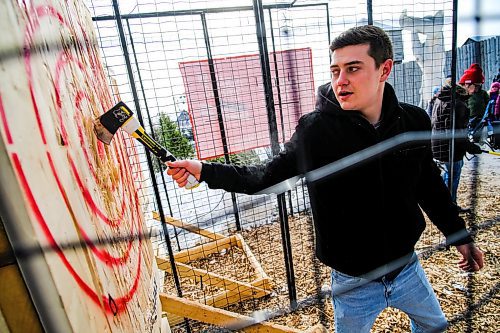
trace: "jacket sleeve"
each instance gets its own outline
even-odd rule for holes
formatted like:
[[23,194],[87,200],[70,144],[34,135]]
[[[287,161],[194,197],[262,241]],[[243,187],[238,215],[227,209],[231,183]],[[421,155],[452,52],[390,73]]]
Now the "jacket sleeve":
[[488,92],[484,90],[483,91],[483,98],[485,105],[487,105],[490,99],[490,96]]
[[457,101],[456,106],[456,110],[455,114],[456,118],[455,123],[455,128],[460,130],[461,129],[465,129],[467,128],[470,111],[467,106],[465,102],[459,101]]
[[[432,157],[432,152],[430,146],[430,142],[427,142],[425,155],[422,162],[420,179],[417,183],[417,195],[418,201],[421,207],[430,219],[445,236],[447,245],[460,245],[473,242],[465,227],[465,221],[459,216],[457,207],[453,202],[449,190],[441,178],[440,171]],[[428,131],[429,124],[426,125]]]
[[265,164],[244,166],[230,165],[218,163],[203,163],[201,174],[200,181],[205,181],[210,188],[215,189],[223,189],[227,191],[240,193],[251,194],[255,193],[289,178],[302,174],[305,169],[303,156],[304,150],[304,138],[307,134],[308,115],[304,115],[300,120],[295,132],[289,142],[285,144],[284,150],[277,155],[271,160]]
[[432,116],[432,110],[434,102],[432,99],[431,99],[428,104],[426,108],[426,112],[430,119]]

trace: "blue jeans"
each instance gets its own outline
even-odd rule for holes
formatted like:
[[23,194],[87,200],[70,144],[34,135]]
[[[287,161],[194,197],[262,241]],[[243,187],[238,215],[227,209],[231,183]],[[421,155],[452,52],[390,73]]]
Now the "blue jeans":
[[[369,333],[377,317],[385,308],[390,307],[400,309],[410,317],[412,332],[444,332],[448,324],[433,290],[418,259],[409,263],[394,280],[388,281],[384,278],[380,281],[354,277],[332,270],[332,288],[335,323],[335,333]],[[341,293],[336,295],[335,290],[345,290]]]
[[453,169],[452,189],[451,193],[452,199],[454,203],[456,203],[457,195],[457,191],[461,174],[461,171],[464,163],[462,159],[460,161],[449,163],[440,162],[441,165],[443,169],[442,177],[447,187],[449,187],[448,182],[450,171],[452,167]]

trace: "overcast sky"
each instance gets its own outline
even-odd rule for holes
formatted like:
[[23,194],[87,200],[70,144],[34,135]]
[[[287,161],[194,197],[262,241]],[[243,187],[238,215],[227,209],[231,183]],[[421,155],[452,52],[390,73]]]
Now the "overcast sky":
[[[457,42],[458,46],[462,45],[468,37],[478,35],[484,36],[487,35],[500,35],[500,0],[458,0],[458,11]],[[478,14],[481,19],[478,24],[475,17]]]

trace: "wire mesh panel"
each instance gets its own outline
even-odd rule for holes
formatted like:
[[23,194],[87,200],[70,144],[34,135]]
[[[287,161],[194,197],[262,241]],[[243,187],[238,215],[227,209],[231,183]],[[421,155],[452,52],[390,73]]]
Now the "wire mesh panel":
[[[169,8],[175,11],[137,17],[123,15],[122,24],[130,58],[131,75],[127,71],[124,57],[115,57],[120,46],[118,25],[114,19],[106,19],[111,12],[93,2],[95,12],[100,13],[95,19],[104,59],[111,76],[115,78],[123,100],[134,106],[133,92],[127,81],[133,79],[137,88],[138,105],[143,115],[142,122],[147,131],[179,158],[194,157],[202,152],[195,140],[202,145],[214,141],[221,146],[220,129],[207,132],[206,137],[198,135],[203,122],[196,126],[189,105],[189,91],[182,88],[192,88],[192,84],[183,85],[181,72],[182,64],[213,59],[226,59],[232,55],[247,57],[258,53],[252,6],[231,10],[231,13],[201,12],[179,8]],[[152,178],[144,180],[151,197],[158,193],[166,218],[173,218],[167,228],[177,262],[184,263],[184,269],[179,269],[180,281],[176,282],[173,275],[167,275],[166,290],[175,294],[177,283],[182,295],[202,303],[223,307],[247,297],[238,283],[251,283],[256,280],[258,291],[249,298],[261,297],[270,293],[271,284],[259,262],[267,262],[267,269],[282,265],[279,246],[276,253],[258,249],[265,244],[263,240],[279,245],[279,229],[260,234],[260,242],[253,242],[252,249],[243,241],[229,240],[227,249],[219,244],[213,256],[223,250],[222,258],[216,258],[218,270],[212,267],[214,259],[207,256],[182,259],[182,251],[195,248],[201,244],[210,245],[213,239],[205,236],[210,233],[228,237],[238,228],[251,228],[276,221],[276,199],[268,196],[253,197],[240,195],[232,198],[221,191],[210,190],[203,185],[191,192],[180,190],[162,173],[162,167],[153,159]],[[302,114],[313,107],[314,87],[313,83],[311,51],[307,48],[304,56],[297,57],[299,50],[283,59],[282,54],[288,50],[278,51],[276,68],[294,68],[296,73],[303,69],[297,65],[297,59],[305,59],[309,68],[307,80],[298,82],[292,70],[291,78],[281,73],[283,109],[290,109],[287,105],[305,101],[292,100],[289,81],[298,86],[308,84],[308,105],[304,104]],[[222,102],[216,100],[217,88],[226,89],[226,98],[238,98],[237,90],[245,90],[233,80],[222,80],[223,71],[218,70],[215,79],[209,76],[214,69],[209,69],[205,78],[200,74],[191,77],[205,81],[203,102],[211,106]],[[230,160],[256,163],[268,159],[269,137],[261,143],[225,151],[211,156],[226,155]],[[230,101],[222,101],[223,116],[221,124],[227,132],[232,130],[242,143],[247,144],[250,138],[239,133],[239,127],[226,122],[240,119],[233,114]],[[152,223],[151,227],[156,231],[159,266],[168,265],[167,258],[170,254],[165,245],[166,240],[159,224]],[[210,273],[206,281],[202,275],[195,275],[201,270],[212,273],[219,270],[221,266],[232,267],[231,272],[217,272],[224,276],[224,283],[216,288],[211,281],[214,277]],[[295,211],[306,209],[307,201],[303,191],[294,190]],[[295,114],[293,122],[282,116],[278,122],[290,135],[299,115]],[[242,265],[249,271],[232,277],[230,273],[246,271],[242,269],[234,270],[235,262],[245,258],[253,258]],[[232,64],[224,70],[231,78],[243,72]],[[144,208],[159,220],[158,205],[154,199],[155,205]],[[264,104],[263,118],[260,122],[266,137],[268,132]],[[138,147],[142,151],[140,159],[144,169],[148,169],[145,152]],[[148,5],[137,4],[135,10],[141,13],[148,11]],[[258,94],[254,102],[250,97],[247,107],[257,109]],[[171,318],[174,325],[179,319]],[[277,76],[273,84],[279,85]],[[259,61],[255,70],[260,71]],[[229,23],[234,29],[226,29]],[[214,126],[219,126],[217,117]],[[288,113],[296,112],[293,107]],[[220,27],[222,20],[226,26]],[[252,80],[260,80],[257,75]]]

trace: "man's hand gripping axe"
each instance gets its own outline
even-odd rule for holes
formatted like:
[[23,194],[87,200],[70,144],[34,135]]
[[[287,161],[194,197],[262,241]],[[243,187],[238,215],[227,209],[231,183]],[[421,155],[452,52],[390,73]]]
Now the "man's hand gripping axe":
[[[125,103],[119,102],[113,107],[98,118],[94,120],[94,131],[98,139],[104,143],[109,145],[114,135],[120,127],[121,128],[140,142],[163,162],[171,161],[175,161],[176,159],[170,152],[147,134],[137,119],[133,116],[133,112],[129,109]],[[189,175],[187,180],[186,189],[192,189],[198,186],[199,182],[193,175]]]

